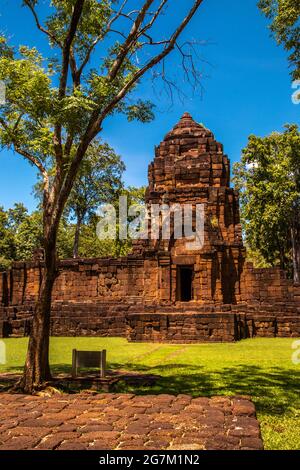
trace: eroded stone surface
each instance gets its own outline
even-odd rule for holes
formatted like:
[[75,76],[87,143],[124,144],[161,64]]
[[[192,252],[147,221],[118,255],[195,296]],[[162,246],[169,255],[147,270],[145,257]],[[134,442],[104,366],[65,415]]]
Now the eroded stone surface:
[[135,449],[170,450],[195,449],[199,450],[220,449],[226,450],[255,449],[263,449],[263,445],[253,403],[245,397],[223,398],[225,397],[201,398],[193,399],[186,395],[161,395],[137,396],[130,394],[99,394],[91,396],[90,394],[66,395],[51,397],[34,397],[23,395],[0,394],[0,450],[22,450],[29,449],[52,450],[125,450]]

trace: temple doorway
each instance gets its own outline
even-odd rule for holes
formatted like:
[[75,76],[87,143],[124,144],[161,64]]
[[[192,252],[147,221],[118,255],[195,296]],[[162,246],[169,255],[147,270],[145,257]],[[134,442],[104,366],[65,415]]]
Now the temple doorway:
[[194,271],[192,266],[178,266],[177,271],[177,300],[183,302],[188,302],[193,300],[193,281]]

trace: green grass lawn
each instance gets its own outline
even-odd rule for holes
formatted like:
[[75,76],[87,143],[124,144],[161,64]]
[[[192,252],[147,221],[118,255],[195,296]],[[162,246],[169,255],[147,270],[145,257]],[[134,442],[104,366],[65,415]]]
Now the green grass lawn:
[[[168,345],[164,344],[134,344],[120,338],[51,338],[51,363],[53,372],[70,371],[72,351],[73,348],[88,350],[107,349],[109,368],[127,370],[161,375],[162,377],[154,386],[146,388],[126,388],[120,384],[119,391],[133,391],[137,393],[169,393],[173,394],[186,393],[195,396],[228,395],[240,394],[251,395],[256,406],[266,449],[300,449],[300,365],[294,365],[291,360],[293,339],[276,338],[246,340],[233,344]],[[27,339],[6,339],[7,365],[0,365],[0,372],[10,372],[21,371],[24,361]]]

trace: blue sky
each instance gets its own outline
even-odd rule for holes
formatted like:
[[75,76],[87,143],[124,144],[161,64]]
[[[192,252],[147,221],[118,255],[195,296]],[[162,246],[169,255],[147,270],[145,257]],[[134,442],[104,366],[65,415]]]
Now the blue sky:
[[[155,120],[149,124],[129,123],[123,116],[116,116],[106,121],[102,136],[122,156],[127,168],[125,179],[126,184],[139,186],[147,183],[147,168],[154,155],[154,146],[159,144],[163,137],[176,123],[185,110],[190,112],[196,121],[202,122],[213,131],[218,141],[224,143],[225,151],[233,162],[238,160],[250,134],[265,135],[274,130],[281,130],[284,123],[299,122],[300,105],[294,105],[291,100],[292,91],[287,58],[287,54],[270,36],[267,22],[256,6],[256,0],[204,0],[202,7],[184,34],[183,40],[192,38],[207,41],[207,45],[201,48],[201,54],[206,62],[200,65],[204,68],[203,93],[199,91],[193,96],[186,84],[180,84],[189,97],[182,103],[176,98],[172,108],[170,101],[159,89],[153,92],[151,81],[146,78],[141,85],[138,92],[142,98],[151,100],[157,104]],[[22,201],[30,210],[34,209],[36,203],[32,195],[32,187],[36,180],[35,170],[20,157],[4,150],[0,154],[0,204],[6,208],[10,207],[16,202]],[[20,8],[21,0],[0,0],[0,30],[8,35],[12,43],[40,47],[43,52],[47,52],[44,40],[40,33],[35,30],[33,21],[26,9]],[[182,16],[185,2],[179,1],[173,16],[167,15],[164,19],[166,29]],[[168,58],[167,64],[170,70],[176,70],[180,66],[177,55],[173,54]]]

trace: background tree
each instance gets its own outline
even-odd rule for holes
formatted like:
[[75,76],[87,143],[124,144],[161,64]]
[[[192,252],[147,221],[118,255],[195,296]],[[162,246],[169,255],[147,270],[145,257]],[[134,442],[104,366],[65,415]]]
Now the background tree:
[[8,210],[8,221],[10,229],[14,232],[18,231],[20,226],[28,216],[28,211],[26,207],[25,207],[23,203],[15,203],[13,207]]
[[297,125],[286,125],[283,133],[274,132],[269,136],[262,138],[253,135],[249,137],[248,145],[243,151],[242,161],[234,165],[234,181],[236,188],[240,190],[241,208],[241,217],[247,244],[253,251],[260,254],[267,263],[274,265],[280,262],[281,267],[287,269],[292,265],[294,281],[300,282],[300,266],[300,133]]
[[32,256],[35,249],[41,247],[43,235],[42,228],[42,215],[40,211],[35,211],[30,215],[26,210],[26,215],[15,230],[13,230],[14,237],[16,250],[16,261],[26,261],[32,259]]
[[268,18],[272,21],[270,28],[277,41],[278,44],[283,44],[285,49],[290,53],[289,57],[289,61],[293,69],[292,74],[293,80],[300,79],[300,25],[299,21],[300,15],[300,4],[299,0],[260,0],[258,4],[259,7],[266,16]]
[[[113,240],[108,239],[106,240],[99,240],[96,236],[96,231],[99,218],[97,212],[92,212],[87,224],[82,226],[81,241],[79,249],[79,256],[85,258],[110,257],[119,257],[128,255],[132,249],[132,241],[128,236],[128,240],[120,240],[118,236]],[[131,187],[119,189],[115,194],[115,199],[111,198],[110,203],[116,208],[117,222],[117,232],[118,234],[119,196],[126,196],[127,200],[128,206],[136,204],[139,205],[144,204],[145,194],[145,187],[137,187],[129,186]],[[130,222],[130,217],[128,217],[128,222]]]
[[[36,246],[36,240],[35,236],[36,232],[29,221],[31,218],[26,207],[21,203],[16,203],[13,208],[12,208],[5,212],[3,208],[0,208],[0,270],[4,270],[9,269],[13,261],[31,259],[32,251]],[[42,219],[39,216],[39,227]],[[29,226],[27,231],[25,228]]]
[[107,143],[94,142],[89,148],[85,159],[82,164],[69,197],[66,210],[68,215],[75,219],[75,230],[73,250],[73,257],[77,259],[79,252],[79,242],[82,224],[85,224],[94,216],[97,209],[102,203],[113,203],[116,199],[122,188],[122,176],[125,166],[119,157]]
[[[10,268],[13,262],[18,261],[27,261],[31,259],[35,249],[41,247],[43,235],[42,230],[42,210],[36,210],[29,214],[27,209],[23,203],[16,203],[13,208],[6,210],[0,207],[0,271],[4,271]],[[83,258],[112,257],[126,256],[132,249],[132,242],[129,237],[128,240],[99,240],[96,235],[96,229],[99,218],[96,212],[91,211],[87,221],[81,228],[81,242],[79,248],[79,256]],[[76,229],[76,224],[72,223],[67,210],[60,222],[57,240],[57,250],[58,258],[63,259],[69,259],[73,257],[74,241]],[[144,203],[145,193],[145,187],[131,187],[118,189],[115,194],[111,190],[111,196],[116,196],[109,201],[115,206],[117,213],[118,210],[119,195],[125,195],[128,201],[128,205],[136,204],[140,205]],[[40,197],[39,184],[34,188],[37,196]],[[115,156],[114,151],[112,156]]]
[[5,270],[11,267],[11,264],[15,261],[25,261],[31,259],[34,249],[41,246],[42,234],[42,214],[38,210],[29,215],[27,208],[26,208],[23,203],[16,203],[13,208],[9,209],[5,212],[3,208],[0,209],[0,261],[0,270]]
[[[146,186],[138,187],[130,186],[127,188],[123,188],[120,195],[126,197],[128,209],[131,206],[145,206],[145,200]],[[128,237],[126,240],[122,240],[118,235],[115,244],[116,254],[118,256],[122,256],[126,255],[131,252],[132,248],[132,241],[128,233]],[[127,215],[127,225],[136,217],[132,217]],[[119,216],[118,210],[120,205],[116,205],[116,209],[117,217]],[[119,223],[117,226],[117,233],[119,233]]]
[[10,267],[11,262],[15,257],[15,246],[13,233],[10,229],[9,224],[9,218],[8,214],[4,209],[4,208],[0,206],[0,271],[5,270]]
[[[129,120],[136,118],[146,122],[153,118],[152,104],[135,98],[132,93],[144,75],[159,64],[163,65],[159,76],[166,78],[164,60],[171,51],[177,51],[183,62],[182,70],[187,74],[189,66],[197,79],[197,69],[192,62],[191,49],[185,50],[189,43],[179,44],[179,37],[199,8],[203,0],[186,1],[187,14],[167,38],[159,22],[167,6],[171,16],[173,3],[169,0],[143,0],[133,10],[131,0],[51,0],[50,14],[43,25],[39,14],[40,0],[24,0],[23,4],[30,10],[38,30],[47,37],[54,53],[52,59],[45,59],[35,48],[20,46],[17,52],[1,40],[0,79],[6,82],[6,104],[0,110],[0,140],[2,147],[12,148],[38,169],[43,179],[43,245],[45,252],[45,265],[38,299],[36,304],[23,376],[19,385],[23,391],[30,392],[39,387],[51,377],[49,362],[49,339],[52,290],[57,274],[57,238],[61,218],[81,165],[92,142],[101,132],[104,120],[115,113],[125,113]],[[90,58],[97,48],[101,53],[94,58],[96,66],[91,69]]]

